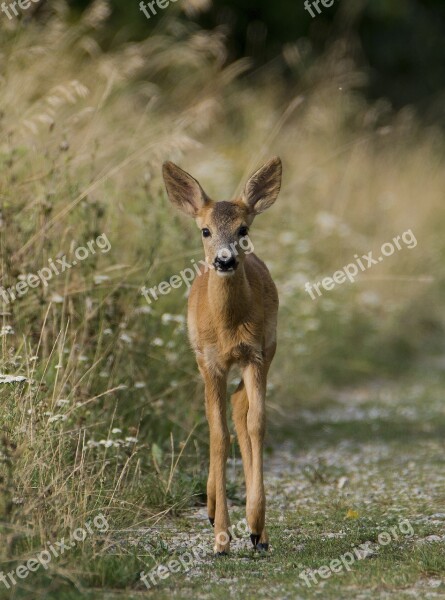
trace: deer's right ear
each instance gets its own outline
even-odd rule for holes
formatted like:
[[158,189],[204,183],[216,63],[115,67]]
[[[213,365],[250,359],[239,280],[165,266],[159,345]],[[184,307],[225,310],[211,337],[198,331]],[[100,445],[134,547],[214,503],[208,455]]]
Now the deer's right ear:
[[189,174],[171,162],[165,162],[163,166],[163,176],[169,199],[179,210],[189,216],[196,217],[200,210],[210,201],[198,182]]

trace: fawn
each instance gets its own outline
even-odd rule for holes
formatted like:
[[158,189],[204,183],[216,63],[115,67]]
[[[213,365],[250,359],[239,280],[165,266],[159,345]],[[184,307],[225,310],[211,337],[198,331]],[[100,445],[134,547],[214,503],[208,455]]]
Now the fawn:
[[230,545],[229,520],[226,493],[226,463],[229,451],[229,433],[226,416],[227,377],[232,365],[238,365],[242,372],[242,379],[232,397],[233,418],[241,452],[246,486],[246,514],[253,545],[256,550],[268,551],[268,538],[265,526],[265,496],[263,480],[263,448],[266,419],[265,403],[267,376],[276,348],[276,335],[278,300],[276,287],[266,266],[255,254],[243,252],[240,242],[248,237],[250,227],[256,215],[262,213],[274,203],[280,191],[282,174],[281,159],[275,157],[254,173],[248,181],[241,196],[231,201],[214,202],[206,194],[196,179],[169,161],[163,165],[163,174],[168,196],[173,205],[185,214],[194,218],[201,231],[207,266],[193,283],[188,300],[188,324],[189,336],[205,386],[205,405],[210,434],[210,462],[207,486],[207,510],[215,535],[215,553],[219,555],[227,553]]

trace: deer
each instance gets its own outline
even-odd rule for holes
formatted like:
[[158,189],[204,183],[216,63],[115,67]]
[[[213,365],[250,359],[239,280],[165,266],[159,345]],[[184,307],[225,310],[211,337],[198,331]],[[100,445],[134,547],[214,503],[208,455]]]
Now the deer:
[[279,301],[276,287],[267,267],[252,251],[248,252],[243,241],[250,240],[249,233],[254,219],[274,204],[280,191],[282,178],[282,164],[280,158],[274,157],[252,175],[248,180],[241,195],[230,201],[212,201],[197,180],[172,162],[163,164],[163,177],[169,200],[179,211],[194,219],[201,233],[205,255],[205,266],[200,266],[200,275],[195,278],[188,297],[188,335],[205,388],[205,409],[210,435],[210,458],[207,485],[207,511],[209,520],[214,529],[215,542],[214,551],[217,556],[227,555],[230,548],[231,535],[226,490],[226,467],[230,446],[230,438],[227,420],[227,396],[228,374],[233,365],[241,369],[241,381],[231,397],[232,415],[242,459],[246,490],[246,518],[254,551],[268,552],[269,541],[265,525],[266,502],[263,475],[263,450],[266,426],[266,393],[268,372],[276,351],[277,341],[276,329]]

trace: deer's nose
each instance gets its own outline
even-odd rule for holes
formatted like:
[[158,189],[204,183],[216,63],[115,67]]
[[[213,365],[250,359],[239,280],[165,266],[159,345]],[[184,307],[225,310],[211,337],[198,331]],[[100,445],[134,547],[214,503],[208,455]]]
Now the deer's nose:
[[221,254],[216,257],[214,264],[215,268],[222,271],[227,271],[235,268],[237,264],[235,257],[231,254]]

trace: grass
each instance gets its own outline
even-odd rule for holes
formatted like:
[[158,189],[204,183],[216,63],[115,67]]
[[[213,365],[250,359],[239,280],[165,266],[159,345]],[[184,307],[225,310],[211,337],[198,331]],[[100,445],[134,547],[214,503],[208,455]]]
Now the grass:
[[[2,23],[0,119],[0,285],[6,288],[64,255],[72,262],[75,248],[105,233],[111,244],[109,253],[98,252],[56,278],[1,306],[0,374],[12,376],[11,384],[0,381],[0,561],[3,572],[35,555],[51,540],[60,540],[101,512],[111,525],[106,534],[95,533],[65,556],[30,576],[12,590],[12,597],[79,598],[140,596],[217,597],[241,591],[244,596],[304,597],[383,592],[397,596],[415,588],[420,596],[445,567],[437,543],[415,541],[441,530],[429,517],[441,512],[444,420],[441,406],[444,257],[444,139],[438,128],[425,128],[408,109],[394,114],[384,103],[368,104],[359,90],[363,77],[335,44],[318,64],[298,64],[298,85],[292,91],[271,67],[241,80],[246,62],[225,67],[222,35],[191,30],[168,17],[148,40],[102,53],[95,40],[105,23],[97,10],[68,25],[61,4],[42,30],[37,24]],[[198,531],[210,542],[203,511],[208,445],[201,386],[185,334],[185,290],[178,290],[148,306],[139,290],[177,274],[202,253],[194,225],[181,219],[168,207],[159,171],[165,158],[175,160],[198,177],[209,194],[220,200],[231,196],[260,162],[279,153],[285,166],[284,186],[277,206],[254,226],[253,239],[258,254],[267,261],[280,291],[279,350],[271,372],[268,405],[271,434],[268,442],[270,526],[273,550],[269,557],[254,557],[246,540],[227,561],[206,560],[196,571],[167,580],[154,591],[145,592],[138,574],[178,552],[175,537],[187,544]],[[299,565],[314,569],[393,523],[398,514],[413,520],[416,535],[356,564],[352,570],[308,590],[298,579]],[[416,248],[402,249],[352,283],[341,285],[314,302],[303,289],[306,281],[316,282],[410,228],[416,234]],[[230,495],[234,518],[242,516],[243,491],[236,442],[232,443]],[[358,519],[345,519],[348,510],[358,511]],[[350,483],[338,490],[342,476]]]

